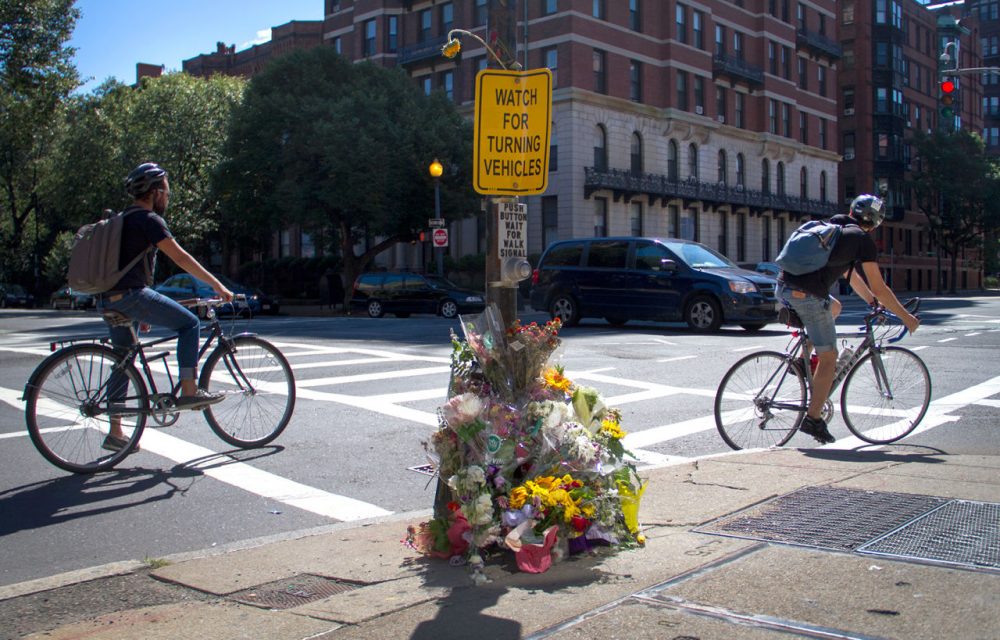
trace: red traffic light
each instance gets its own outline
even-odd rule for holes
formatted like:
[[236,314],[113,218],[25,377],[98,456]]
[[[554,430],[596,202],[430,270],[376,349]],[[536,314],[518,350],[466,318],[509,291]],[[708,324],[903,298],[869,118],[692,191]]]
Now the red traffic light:
[[942,93],[946,95],[953,93],[955,89],[955,85],[953,81],[949,80],[945,80],[940,83],[940,88]]

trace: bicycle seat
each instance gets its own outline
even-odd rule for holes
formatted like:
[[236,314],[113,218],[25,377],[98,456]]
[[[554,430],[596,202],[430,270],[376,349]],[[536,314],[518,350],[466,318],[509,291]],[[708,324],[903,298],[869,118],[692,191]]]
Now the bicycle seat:
[[790,307],[784,304],[778,312],[778,321],[785,324],[790,327],[800,329],[804,326],[798,314]]
[[102,316],[105,322],[112,327],[121,326],[131,326],[132,322],[131,318],[123,313],[115,310],[102,310]]

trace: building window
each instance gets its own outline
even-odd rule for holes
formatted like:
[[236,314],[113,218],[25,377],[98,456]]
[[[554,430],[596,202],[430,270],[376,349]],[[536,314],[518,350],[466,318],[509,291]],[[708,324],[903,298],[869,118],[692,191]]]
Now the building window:
[[880,114],[888,113],[889,109],[888,100],[888,89],[885,87],[877,87],[875,93],[875,109],[876,113],[882,113]]
[[808,200],[808,174],[807,170],[804,166],[800,172],[800,198],[804,200]]
[[696,241],[700,241],[700,230],[699,209],[690,206],[681,220],[681,238]]
[[550,126],[550,138],[549,161],[549,171],[554,172],[558,170],[558,141],[556,123],[552,122]]
[[[475,0],[475,26],[483,26],[487,25],[488,19],[488,0]],[[546,3],[546,7],[550,3],[555,6],[556,0],[550,0]]]
[[718,211],[719,221],[718,251],[724,255],[727,255],[728,249],[728,224],[727,213],[724,211]]
[[592,5],[592,13],[593,17],[600,19],[605,19],[605,0],[593,0]]
[[786,103],[781,103],[782,136],[791,137],[790,118],[790,105]]
[[680,219],[679,208],[675,205],[668,205],[668,236],[674,238],[678,238],[680,231]]
[[315,244],[310,234],[301,231],[300,238],[300,257],[305,258],[311,258],[316,256]]
[[699,177],[699,164],[698,147],[693,143],[689,145],[688,159],[689,163],[688,170],[688,178],[693,181],[697,181]]
[[543,247],[547,247],[558,240],[558,200],[557,196],[543,196],[542,199]]
[[827,120],[820,118],[819,121],[819,136],[820,148],[824,149],[828,149],[827,128]]
[[386,50],[391,53],[397,52],[399,43],[398,34],[398,16],[393,15],[388,17],[387,26],[387,33]]
[[791,49],[786,46],[782,46],[781,51],[781,55],[782,75],[784,79],[789,80],[791,79]]
[[702,11],[692,10],[692,25],[693,45],[700,50],[704,50],[704,37],[703,33],[704,19],[704,15]]
[[599,171],[607,171],[608,167],[607,142],[607,134],[605,128],[600,124],[595,127],[594,140],[594,162],[595,168]]
[[643,172],[643,158],[642,141],[640,135],[636,132],[634,132],[631,139],[630,152],[630,168],[633,173],[638,174]]
[[727,119],[727,95],[725,87],[716,85],[716,113],[718,121],[725,123]]
[[827,201],[827,175],[824,170],[820,175],[820,199],[823,203]]
[[433,88],[433,83],[430,74],[422,79],[422,84],[424,95],[431,95]]
[[843,155],[845,160],[853,160],[855,156],[855,134],[852,132],[846,132],[843,137]]
[[334,45],[334,49],[337,54],[343,54],[342,47],[342,39],[339,37],[335,37],[333,45]]
[[785,167],[783,162],[778,162],[776,174],[777,192],[778,195],[783,196],[786,194],[785,171]]
[[[552,15],[558,11],[557,4],[558,4],[557,0],[543,0],[543,15]],[[476,0],[481,1],[485,4],[487,0]]]
[[445,35],[454,27],[454,7],[451,1],[441,5],[441,34]]
[[441,88],[445,93],[449,100],[454,100],[454,75],[453,71],[447,71],[442,73],[441,80]]
[[593,67],[595,87],[595,91],[602,94],[606,93],[606,69],[605,71],[606,56],[605,52],[595,49],[593,52]]
[[761,165],[761,191],[765,194],[770,194],[770,178],[769,174],[770,170],[769,161],[764,158]]
[[686,14],[687,8],[683,5],[678,3],[675,8],[676,36],[677,41],[683,44],[687,44],[687,35]]
[[808,90],[808,69],[807,60],[802,57],[797,57],[798,76],[799,80],[798,85],[801,90]]
[[715,54],[718,56],[724,56],[726,52],[725,35],[725,27],[720,25],[715,25]]
[[818,91],[819,95],[825,97],[827,93],[826,81],[827,77],[826,67],[818,64]]
[[599,237],[606,237],[608,232],[607,228],[608,218],[608,203],[607,198],[594,198],[595,207],[594,214],[594,236]]
[[374,56],[376,52],[376,37],[377,33],[376,22],[374,19],[365,22],[365,35],[363,56],[368,57]]
[[629,212],[630,234],[633,236],[643,236],[643,231],[642,219],[643,217],[643,207],[641,202],[632,202],[630,205]]
[[745,160],[743,154],[739,153],[736,158],[736,184],[739,190],[744,189],[746,185],[745,178],[746,174],[745,169]]
[[807,27],[806,9],[804,5],[799,1],[796,8],[796,17],[798,25],[798,30],[805,30]]
[[677,87],[677,102],[676,107],[684,111],[688,111],[687,72],[678,70],[676,79]]
[[842,25],[854,24],[854,15],[855,5],[854,0],[843,0],[841,10]]
[[742,93],[736,92],[734,96],[735,98],[735,125],[739,128],[745,128],[745,102],[746,96]]
[[742,262],[746,260],[746,216],[742,213],[738,213],[736,216],[737,225],[736,223],[737,235],[736,239],[737,251],[737,261]]
[[762,257],[764,261],[771,261],[771,218],[769,217],[761,216],[761,221],[760,219],[762,230],[761,243],[762,249]]
[[744,34],[740,32],[734,32],[733,37],[733,52],[735,57],[740,61],[745,61]]
[[808,144],[809,137],[808,134],[808,117],[805,112],[799,111],[799,127],[800,141],[804,144]]
[[425,42],[431,38],[433,17],[432,16],[432,9],[425,9],[420,12],[420,25],[419,42]]
[[853,113],[855,106],[855,92],[854,87],[844,87],[842,91],[842,101],[845,115]]
[[767,44],[768,50],[768,55],[769,73],[772,75],[777,75],[778,71],[777,62],[777,48],[774,42],[769,40]]
[[773,99],[769,99],[768,105],[769,132],[772,134],[777,134],[778,128],[777,101]]
[[718,182],[723,185],[728,184],[727,155],[725,150],[720,150],[718,154],[717,170]]
[[667,169],[668,179],[675,182],[679,180],[679,148],[676,140],[671,139],[668,144]]
[[629,24],[631,29],[638,32],[641,31],[641,14],[639,4],[639,0],[629,0]]
[[635,102],[642,102],[642,63],[635,60],[630,60],[630,99]]
[[558,51],[557,47],[551,47],[544,50],[543,56],[544,60],[544,65],[552,72],[552,87],[554,88],[558,87]]
[[694,94],[695,112],[699,114],[704,114],[704,78],[700,76],[694,76]]
[[889,0],[875,0],[874,7],[876,24],[886,24],[888,19],[887,5]]

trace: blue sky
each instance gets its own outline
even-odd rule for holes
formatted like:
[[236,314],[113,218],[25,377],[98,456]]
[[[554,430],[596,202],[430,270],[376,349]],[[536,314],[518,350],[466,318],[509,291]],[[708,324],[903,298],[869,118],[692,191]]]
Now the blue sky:
[[130,0],[77,0],[76,6],[82,12],[69,45],[76,48],[75,64],[84,84],[78,91],[88,93],[110,76],[128,84],[134,83],[136,64],[141,62],[165,66],[167,71],[180,71],[183,60],[215,51],[217,42],[223,42],[242,50],[257,42],[269,39],[269,28],[295,20],[318,20],[323,18],[324,0],[169,0],[147,3]]

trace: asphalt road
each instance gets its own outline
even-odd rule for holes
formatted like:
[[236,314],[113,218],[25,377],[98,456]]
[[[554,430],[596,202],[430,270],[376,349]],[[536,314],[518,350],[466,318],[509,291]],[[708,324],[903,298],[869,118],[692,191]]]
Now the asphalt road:
[[[252,330],[280,346],[294,367],[299,399],[290,427],[272,446],[250,451],[233,450],[214,436],[199,413],[186,414],[172,427],[146,431],[142,449],[113,472],[86,477],[70,475],[48,464],[34,449],[26,434],[20,397],[25,379],[47,353],[49,340],[104,332],[95,314],[45,310],[5,310],[0,313],[0,543],[4,549],[0,572],[0,586],[127,559],[151,559],[382,514],[429,509],[435,485],[420,468],[428,463],[422,445],[437,425],[436,409],[446,397],[451,331],[461,332],[459,322],[428,316],[374,319],[358,317],[264,317],[234,328]],[[578,327],[565,329],[558,357],[573,381],[599,388],[609,405],[621,408],[629,438],[625,443],[647,466],[728,453],[711,420],[716,385],[730,365],[750,350],[784,348],[789,331],[774,324],[756,334],[733,328],[714,334],[696,334],[679,325],[652,323],[613,328],[602,321],[586,321]],[[1000,454],[997,409],[1000,405],[1000,375],[995,364],[1000,338],[1000,296],[925,299],[921,331],[903,341],[926,361],[933,377],[935,403],[923,429],[898,445],[954,453]],[[862,309],[851,299],[839,324],[841,332],[855,329]],[[830,426],[844,446],[855,446],[839,417]],[[788,446],[812,446],[812,439],[798,434]],[[526,313],[522,321],[546,320],[542,314]]]

